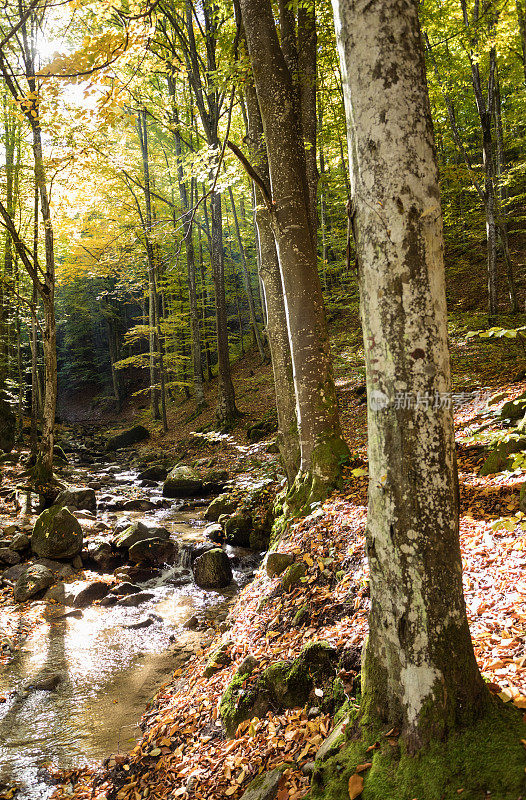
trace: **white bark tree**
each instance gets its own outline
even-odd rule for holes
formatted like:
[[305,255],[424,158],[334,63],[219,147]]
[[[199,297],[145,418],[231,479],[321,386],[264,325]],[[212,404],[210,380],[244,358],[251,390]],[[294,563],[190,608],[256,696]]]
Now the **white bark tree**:
[[[360,741],[350,746],[364,749],[392,727],[400,748],[382,743],[365,780],[364,799],[451,798],[457,790],[448,781],[465,756],[451,744],[466,730],[465,749],[472,730],[479,739],[488,718],[510,758],[503,791],[502,772],[483,763],[465,779],[474,783],[468,789],[495,790],[495,797],[517,797],[525,777],[515,772],[519,750],[496,723],[507,710],[487,692],[478,670],[471,641],[462,588],[456,460],[452,411],[449,404],[450,380],[443,252],[442,219],[433,136],[418,18],[418,0],[387,0],[364,3],[360,0],[332,0],[345,94],[352,193],[352,220],[358,265],[368,387],[369,489],[367,540],[371,596],[370,631],[363,658]],[[438,786],[426,759],[412,759],[414,753],[448,740]],[[341,780],[333,766],[325,775],[326,782]],[[323,798],[340,796],[324,788]]]

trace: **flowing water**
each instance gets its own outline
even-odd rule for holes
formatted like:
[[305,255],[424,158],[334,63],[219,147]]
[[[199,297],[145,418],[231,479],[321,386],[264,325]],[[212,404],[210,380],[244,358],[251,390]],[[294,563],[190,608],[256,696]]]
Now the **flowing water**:
[[[200,636],[181,627],[195,613],[208,609],[209,613],[235,591],[231,586],[226,594],[204,591],[188,580],[189,553],[192,545],[203,540],[203,523],[196,510],[182,510],[179,500],[166,507],[159,507],[147,513],[112,512],[108,509],[98,513],[97,518],[111,525],[124,516],[167,527],[180,545],[180,564],[166,568],[140,587],[154,594],[151,599],[135,608],[93,606],[83,610],[81,615],[56,618],[72,609],[41,601],[43,621],[36,625],[11,663],[0,670],[0,696],[5,695],[8,701],[0,705],[0,784],[18,785],[21,800],[43,800],[52,793],[41,767],[50,762],[64,768],[71,768],[103,758],[113,752],[131,749],[139,733],[138,724],[147,704],[159,687],[194,649]],[[136,483],[136,473],[112,467],[95,472],[112,488],[106,507],[111,509],[113,498]],[[53,691],[26,689],[28,683],[49,672],[61,674],[61,681]],[[255,564],[247,553],[235,553],[238,570],[234,569],[235,583],[240,584]],[[82,469],[68,476],[69,483],[85,483],[91,478]],[[147,488],[148,497],[161,504],[160,488]],[[148,628],[127,627],[147,620]],[[97,492],[99,500],[105,496]]]

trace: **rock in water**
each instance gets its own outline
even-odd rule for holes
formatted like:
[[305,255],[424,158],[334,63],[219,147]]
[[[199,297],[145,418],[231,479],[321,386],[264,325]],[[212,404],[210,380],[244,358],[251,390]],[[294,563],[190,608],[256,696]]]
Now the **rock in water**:
[[82,551],[83,543],[83,532],[80,524],[67,508],[54,505],[40,514],[35,523],[31,539],[31,549],[38,556],[54,559],[72,559]]
[[250,535],[252,528],[252,518],[250,514],[240,513],[236,513],[229,518],[225,524],[225,529],[226,539],[229,544],[245,547],[250,547]]
[[71,487],[62,491],[58,496],[54,504],[58,506],[67,507],[71,510],[87,510],[96,513],[96,497],[95,492],[92,488],[82,487]]
[[128,549],[139,542],[153,538],[166,540],[169,539],[170,534],[167,529],[160,527],[154,527],[150,528],[143,523],[138,521],[132,524],[122,532],[115,535],[112,544],[119,549]]
[[132,562],[139,564],[147,564],[153,566],[158,566],[167,563],[171,563],[174,559],[177,553],[177,549],[175,543],[165,539],[157,538],[148,538],[135,543],[129,550],[129,557]]
[[229,585],[232,580],[232,571],[229,559],[226,553],[221,548],[214,548],[203,554],[194,561],[193,566],[194,579],[197,585],[203,588],[221,588]]
[[181,465],[173,468],[163,485],[163,495],[166,497],[188,497],[198,494],[203,488],[203,482],[198,472],[194,469],[185,465]]
[[237,505],[237,501],[228,494],[224,493],[213,499],[207,508],[204,515],[205,519],[212,522],[216,522],[222,514],[229,514],[233,513]]
[[52,572],[42,565],[29,565],[22,573],[18,579],[14,587],[14,596],[15,602],[24,602],[48,587],[55,581]]
[[107,451],[112,451],[129,446],[147,439],[150,435],[148,430],[143,425],[137,425],[129,429],[109,438],[106,447]]

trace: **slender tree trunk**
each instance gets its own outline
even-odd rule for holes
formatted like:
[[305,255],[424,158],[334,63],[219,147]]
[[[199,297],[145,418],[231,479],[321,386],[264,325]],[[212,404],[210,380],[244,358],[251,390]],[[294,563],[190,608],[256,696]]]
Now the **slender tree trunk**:
[[301,453],[300,474],[292,502],[323,497],[340,480],[342,463],[348,457],[348,450],[341,433],[321,288],[317,268],[317,259],[310,226],[305,157],[300,121],[294,111],[294,87],[277,36],[270,0],[241,0],[240,4],[264,130],[273,196],[272,219],[283,283],[293,366]]
[[152,218],[151,195],[148,144],[148,135],[146,121],[146,113],[144,109],[139,112],[137,126],[141,150],[144,182],[144,193],[146,213],[143,223],[148,264],[148,310],[150,390],[151,406],[153,419],[157,420],[161,418],[159,407],[159,392],[157,386],[158,369],[156,361],[157,351],[156,311],[157,297],[155,275],[155,265],[153,245],[151,240],[152,234]]
[[317,166],[317,115],[316,104],[317,40],[316,31],[315,0],[309,1],[298,5],[298,74],[301,110],[301,120],[305,149],[306,171],[309,205],[309,220],[315,251],[317,248],[317,230],[318,226],[317,203],[317,189],[319,176]]
[[496,152],[495,166],[497,171],[495,176],[498,204],[498,230],[502,246],[503,256],[505,261],[511,312],[516,314],[519,310],[515,281],[513,264],[510,256],[507,217],[505,206],[507,198],[507,192],[504,182],[505,161],[504,148],[504,139],[501,108],[500,82],[498,73],[496,73],[495,80],[494,105]]
[[522,58],[524,74],[524,80],[526,84],[526,13],[524,4],[524,0],[515,0],[516,6],[522,52]]
[[54,238],[45,174],[42,149],[41,132],[39,125],[33,123],[33,147],[35,170],[35,178],[39,192],[44,234],[46,269],[39,293],[41,298],[43,314],[44,387],[43,420],[39,454],[37,460],[35,476],[38,482],[46,483],[53,478],[53,457],[54,435],[57,395],[57,364],[56,341],[56,324],[54,304],[55,286]]
[[[196,287],[196,279],[195,256],[193,236],[192,213],[189,206],[187,189],[183,175],[181,139],[179,129],[179,119],[175,116],[174,140],[177,160],[179,193],[183,212],[183,231],[186,257],[191,329],[191,343],[194,387],[194,393],[198,411],[205,406],[203,383],[203,374],[201,356],[201,340]],[[172,81],[170,91],[173,98],[175,98],[175,87]],[[175,100],[174,101],[174,110],[176,116]]]
[[235,398],[230,369],[226,303],[225,289],[221,197],[218,191],[213,191],[210,197],[212,248],[212,270],[215,293],[216,325],[218,368],[218,402],[216,412],[217,423],[222,427],[229,427],[239,414],[235,404]]
[[207,312],[207,302],[206,275],[203,254],[203,248],[201,238],[201,232],[199,229],[199,260],[201,283],[201,307],[202,329],[206,370],[208,383],[212,380],[213,376],[211,365],[211,357],[209,339],[207,328],[207,321],[208,317]]
[[364,725],[377,721],[398,727],[409,752],[440,738],[461,724],[475,721],[489,698],[476,665],[465,609],[458,525],[458,493],[452,412],[449,403],[436,402],[450,393],[441,207],[431,119],[419,29],[417,0],[387,0],[358,7],[356,0],[332,0],[345,92],[352,186],[353,224],[358,263],[368,387],[369,491],[367,549],[370,572],[371,609],[362,676]]
[[254,301],[247,264],[245,252],[241,236],[240,228],[233,194],[231,186],[229,189],[229,195],[235,228],[238,247],[240,253],[244,284],[249,308],[250,319],[255,340],[262,363],[265,363],[267,359],[260,334],[257,319]]
[[[31,329],[30,333],[31,355],[31,429],[30,436],[31,456],[33,461],[36,461],[38,446],[38,426],[40,399],[40,384],[38,370],[38,338],[37,317],[38,301],[37,286],[33,280],[31,314]],[[35,182],[34,190],[33,229],[33,263],[37,264],[38,258],[39,226],[39,202],[38,187]]]

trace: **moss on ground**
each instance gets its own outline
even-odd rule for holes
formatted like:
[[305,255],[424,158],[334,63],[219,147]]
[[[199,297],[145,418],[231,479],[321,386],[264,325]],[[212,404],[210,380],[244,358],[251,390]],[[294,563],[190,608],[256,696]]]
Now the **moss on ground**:
[[[526,790],[526,751],[521,740],[526,739],[526,727],[519,712],[496,699],[492,699],[487,712],[478,722],[457,732],[444,741],[436,741],[416,755],[408,755],[402,743],[393,745],[383,732],[360,728],[361,738],[348,741],[339,753],[320,765],[313,777],[309,800],[349,800],[348,783],[357,766],[366,762],[372,762],[372,766],[363,772],[364,784],[361,800],[459,800],[521,800]],[[366,750],[377,742],[381,744],[376,750]]]

